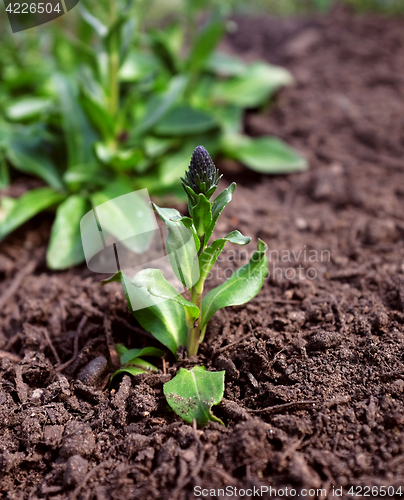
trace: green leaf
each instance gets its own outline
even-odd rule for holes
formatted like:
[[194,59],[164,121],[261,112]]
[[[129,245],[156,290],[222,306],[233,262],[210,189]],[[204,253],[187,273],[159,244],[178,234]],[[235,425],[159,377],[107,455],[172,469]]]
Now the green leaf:
[[173,222],[177,222],[181,221],[185,226],[186,227],[192,231],[194,238],[197,253],[198,251],[199,253],[201,243],[195,228],[193,219],[189,217],[178,215],[176,215],[170,218]]
[[214,240],[199,256],[200,277],[195,287],[198,293],[203,293],[203,285],[218,257],[222,251],[227,241],[239,245],[245,245],[252,241],[250,237],[243,236],[238,230],[234,230],[223,238]]
[[127,55],[128,49],[131,43],[131,39],[134,37],[136,25],[135,19],[129,17],[122,12],[118,14],[116,20],[109,26],[107,35],[104,39],[104,46],[107,53],[110,54],[118,53],[120,61],[124,60]]
[[178,72],[179,68],[179,62],[177,60],[170,36],[170,26],[166,32],[159,30],[153,30],[155,29],[149,31],[149,40],[150,46],[152,50],[155,55],[170,74],[174,75]]
[[224,381],[225,371],[215,372],[208,372],[204,366],[196,366],[190,370],[181,368],[172,380],[164,384],[163,389],[165,395],[168,403],[175,413],[191,424],[194,418],[199,426],[204,426],[210,421],[215,421],[223,424],[223,422],[212,414],[211,407],[221,402],[224,392]]
[[247,67],[240,58],[229,54],[217,51],[212,54],[206,65],[206,69],[213,72],[218,75],[224,77],[228,77],[239,76],[247,71]]
[[138,272],[131,280],[132,284],[140,288],[144,287],[151,295],[176,302],[184,307],[189,318],[193,323],[199,316],[199,308],[194,304],[183,297],[164,277],[160,269],[145,269]]
[[80,3],[79,10],[81,16],[88,25],[92,27],[99,37],[103,38],[107,35],[108,31],[108,28],[96,17],[92,14],[81,4]]
[[279,139],[272,137],[251,138],[246,136],[234,136],[231,140],[231,147],[226,146],[226,151],[229,156],[239,161],[255,171],[262,173],[269,173],[274,174],[287,173],[304,170],[308,167],[307,160],[296,151]]
[[53,224],[47,254],[47,264],[50,269],[66,269],[82,262],[85,260],[81,239],[80,230],[80,221],[88,210],[88,201],[79,195],[72,195],[59,205],[56,214],[56,218]]
[[223,238],[214,241],[214,243],[220,241],[230,242],[230,243],[243,246],[251,242],[251,237],[248,237],[243,235],[237,230],[233,230],[233,231],[229,233]]
[[166,249],[171,266],[176,276],[183,285],[189,289],[196,283],[199,278],[199,268],[197,256],[197,249],[192,230],[187,227],[181,220],[178,220],[181,215],[177,210],[173,209],[161,208],[154,204],[153,206],[162,220],[166,225],[168,229],[168,236],[165,243]]
[[223,21],[217,20],[213,20],[207,24],[203,30],[198,34],[188,57],[188,71],[192,73],[197,72],[202,68],[218,44],[224,32],[225,28]]
[[249,263],[236,270],[230,278],[222,284],[207,293],[202,302],[202,307],[201,330],[203,334],[210,319],[218,310],[225,307],[244,304],[252,299],[260,290],[263,284],[268,271],[268,259],[265,254],[268,248],[265,243],[260,240],[258,240],[257,250],[250,259]]
[[45,112],[49,110],[51,105],[51,100],[46,98],[34,97],[30,97],[21,99],[8,106],[5,110],[6,117],[12,121],[22,121],[37,118]]
[[67,77],[57,74],[54,78],[54,83],[59,97],[63,130],[68,152],[68,165],[71,166],[78,164],[90,163],[94,161],[93,145],[99,138],[91,126],[78,100],[78,94],[77,89],[73,83]]
[[117,150],[113,149],[104,143],[98,142],[95,145],[95,152],[99,160],[106,165],[111,165],[120,170],[137,170],[138,165],[144,160],[144,156],[142,150],[136,147],[125,150]]
[[162,155],[166,153],[175,143],[176,139],[166,138],[155,137],[153,136],[149,135],[144,138],[143,145],[145,149],[146,156],[153,158],[157,158]]
[[47,187],[34,189],[24,194],[16,200],[11,209],[7,214],[5,219],[0,224],[0,241],[11,232],[34,216],[42,211],[59,203],[65,198],[64,194],[57,192],[54,189]]
[[216,106],[218,105],[211,107],[210,111],[216,119],[220,125],[225,134],[241,134],[243,127],[243,123],[244,111],[241,107],[234,105],[230,105]]
[[53,188],[58,189],[63,189],[63,183],[56,168],[49,158],[41,155],[33,151],[25,150],[18,144],[13,142],[6,152],[7,159],[16,169],[22,172],[36,176],[42,179]]
[[210,226],[205,236],[205,242],[207,243],[212,234],[215,227],[218,219],[220,215],[223,211],[226,206],[231,202],[233,194],[236,188],[236,183],[233,182],[230,186],[224,189],[214,200],[212,204],[212,221]]
[[118,354],[120,357],[120,361],[122,365],[129,363],[135,359],[140,357],[147,356],[162,357],[166,353],[162,350],[154,347],[147,347],[145,348],[131,349],[129,350],[125,348],[124,352],[120,347],[119,350]]
[[133,134],[135,137],[143,134],[150,130],[169,110],[177,100],[184,89],[186,81],[184,77],[180,75],[171,79],[169,86],[166,92],[160,95],[153,95],[148,101],[143,115],[139,121],[139,125],[134,129]]
[[291,74],[283,68],[260,62],[249,66],[247,71],[238,77],[216,82],[213,93],[213,100],[224,103],[231,103],[244,108],[254,108],[263,104],[273,95],[276,90],[282,86],[291,84],[293,81]]
[[100,171],[99,163],[91,163],[89,164],[78,164],[70,167],[64,172],[63,179],[70,191],[77,191],[80,189],[81,185],[90,191],[106,185],[112,180],[106,171]]
[[124,61],[132,47],[133,41],[135,37],[139,35],[138,26],[138,20],[133,16],[129,16],[124,13],[121,16],[123,22],[119,29],[119,38],[118,42],[119,50],[119,60]]
[[187,228],[192,229],[193,227],[193,219],[189,217],[180,215],[174,215],[171,217],[171,221],[175,222],[179,222],[181,221]]
[[139,357],[130,360],[123,369],[132,368],[132,367],[137,368],[141,368],[146,373],[151,371],[152,372],[158,372],[158,368],[150,362],[146,361]]
[[[14,127],[13,127],[8,123],[1,120],[0,121],[0,148],[3,149],[7,148],[12,141],[14,133]],[[26,127],[29,128],[31,127]]]
[[[95,193],[91,196],[91,202],[96,209],[101,226],[105,242],[109,244],[109,239],[118,240],[130,250],[135,253],[144,253],[149,248],[154,236],[154,229],[157,229],[157,223],[154,214],[142,196],[142,193],[136,192],[131,192],[130,185],[124,184],[123,186],[117,183],[110,186],[102,191]],[[124,194],[130,195],[123,198]]]
[[[103,285],[114,281],[121,282],[124,290],[125,295],[128,305],[134,316],[142,327],[151,334],[171,351],[175,355],[179,347],[187,344],[188,327],[187,328],[184,308],[176,302],[164,300],[160,303],[156,303],[157,299],[149,294],[146,289],[135,287],[128,278],[121,270],[110,278],[102,282]],[[133,310],[132,304],[136,304],[137,310]]]
[[141,80],[156,71],[160,67],[155,57],[151,54],[139,52],[131,52],[127,57],[120,69],[119,75],[121,81],[125,82],[134,83]]
[[98,129],[98,130],[105,140],[114,138],[115,126],[114,120],[104,105],[96,97],[83,88],[80,98],[80,102],[87,115],[90,119],[93,126]]
[[152,364],[140,358],[136,358],[132,360],[133,364],[122,368],[116,371],[111,377],[110,381],[112,381],[115,376],[121,373],[128,373],[133,376],[144,373],[158,372],[158,368]]
[[17,203],[18,199],[6,196],[2,196],[0,199],[0,224],[3,222],[11,211],[15,204]]
[[10,181],[10,177],[7,163],[6,162],[5,158],[1,151],[0,152],[0,190],[4,189],[9,185]]
[[192,135],[209,131],[217,127],[217,123],[214,117],[210,114],[200,110],[184,105],[173,107],[160,121],[159,121],[154,129],[154,132],[159,135],[166,136],[174,136]]
[[75,72],[79,65],[86,65],[97,71],[97,53],[95,48],[90,45],[93,34],[88,28],[87,24],[80,23],[79,29],[76,32],[74,37],[72,36],[67,37],[63,30],[53,30],[53,44],[52,51],[54,60],[57,59],[57,67],[61,69],[64,73],[71,73]]
[[[115,348],[117,353],[120,358],[127,352],[128,352],[128,348],[126,348],[123,344],[117,343],[119,344],[115,344]],[[122,361],[121,362],[122,364]]]
[[197,195],[197,203],[192,207],[193,220],[196,231],[199,237],[204,235],[209,232],[209,229],[212,222],[212,204],[208,200],[204,194],[201,193]]
[[12,124],[8,122],[2,122],[0,118],[0,147],[5,150],[10,148],[30,154],[32,153],[41,155],[41,148],[43,149],[45,141],[47,143],[47,147],[57,139],[47,128],[45,123],[37,122],[23,125],[19,124]]

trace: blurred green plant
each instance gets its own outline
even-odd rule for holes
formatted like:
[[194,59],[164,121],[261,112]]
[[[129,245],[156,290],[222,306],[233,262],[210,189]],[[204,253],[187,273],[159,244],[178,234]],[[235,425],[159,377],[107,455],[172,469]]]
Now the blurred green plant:
[[[44,209],[56,209],[47,255],[48,266],[53,269],[67,268],[84,260],[79,231],[79,223],[83,215],[101,199],[105,201],[136,189],[148,188],[153,194],[182,193],[178,179],[188,164],[188,159],[198,144],[205,143],[214,156],[222,155],[241,162],[253,170],[265,173],[284,173],[307,168],[306,160],[280,140],[267,137],[253,138],[243,135],[243,117],[245,108],[257,108],[266,104],[279,87],[292,83],[292,77],[286,70],[261,62],[246,65],[240,59],[215,50],[226,29],[225,16],[229,13],[230,2],[211,1],[208,12],[203,11],[208,2],[199,0],[184,0],[180,18],[161,29],[147,28],[146,19],[150,1],[104,0],[100,2],[86,1],[79,8],[80,16],[73,28],[60,29],[63,23],[55,23],[56,28],[31,47],[21,35],[15,41],[4,43],[9,48],[0,55],[0,186],[8,186],[13,169],[42,179],[49,186],[33,189],[17,199],[3,198],[0,208],[0,241],[18,226]],[[198,28],[202,10],[207,16],[202,28]]]
[[248,3],[241,0],[233,0],[233,6],[234,10],[239,13],[255,14],[264,12],[268,14],[279,16],[305,15],[317,12],[327,12],[336,4],[345,4],[351,7],[356,11],[361,12],[376,12],[391,15],[402,15],[404,12],[404,4],[403,0],[250,0]]
[[377,12],[385,14],[394,15],[400,15],[404,14],[404,2],[401,0],[344,0],[344,2],[352,7],[357,11],[362,12]]
[[265,12],[269,14],[281,16],[299,15],[319,11],[326,11],[339,0],[255,0],[248,2],[244,2],[241,0],[234,0],[234,7],[236,11],[241,12],[253,13],[260,12],[260,13]]

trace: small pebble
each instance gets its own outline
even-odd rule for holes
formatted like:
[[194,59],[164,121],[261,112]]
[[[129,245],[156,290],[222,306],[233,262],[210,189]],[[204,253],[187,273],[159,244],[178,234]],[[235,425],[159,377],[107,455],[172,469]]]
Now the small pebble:
[[45,391],[39,387],[32,392],[30,399],[30,403],[35,406],[40,406],[42,403],[42,398],[44,394]]
[[234,401],[227,400],[223,398],[220,404],[220,408],[227,417],[237,421],[247,420],[251,418],[251,415],[243,408]]
[[248,378],[251,384],[254,388],[258,388],[259,387],[259,383],[258,382],[255,378],[252,373],[248,372],[247,375]]
[[298,217],[295,220],[295,224],[297,229],[303,231],[307,229],[308,227],[308,222],[304,218]]
[[341,335],[337,332],[333,332],[322,330],[320,330],[308,340],[308,343],[306,349],[310,351],[325,350],[330,348],[337,347],[341,342]]
[[229,380],[238,380],[240,376],[240,372],[237,369],[233,361],[229,358],[227,358],[222,355],[215,359],[214,364],[215,368],[226,371],[226,376],[227,376]]
[[82,368],[78,374],[76,379],[87,385],[94,385],[98,380],[104,371],[107,364],[106,358],[102,356],[98,356],[100,357],[95,358]]

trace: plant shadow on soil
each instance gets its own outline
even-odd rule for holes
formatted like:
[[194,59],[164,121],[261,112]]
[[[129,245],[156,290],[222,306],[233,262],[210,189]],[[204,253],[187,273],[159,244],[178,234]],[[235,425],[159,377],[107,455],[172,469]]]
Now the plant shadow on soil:
[[[212,423],[196,432],[167,409],[161,386],[175,373],[174,359],[167,358],[167,374],[124,376],[110,394],[102,377],[81,370],[94,357],[107,355],[105,332],[110,320],[114,338],[130,347],[151,341],[138,336],[118,284],[100,288],[98,277],[82,266],[66,272],[48,272],[44,256],[51,222],[44,217],[37,218],[3,243],[0,258],[0,348],[11,353],[17,364],[3,357],[0,363],[0,488],[6,498],[103,498],[176,499],[193,498],[193,487],[216,488],[253,486],[330,488],[334,486],[404,486],[404,242],[404,20],[371,16],[354,16],[339,7],[325,17],[294,20],[238,19],[239,31],[227,40],[227,45],[250,60],[259,57],[290,68],[297,84],[280,92],[270,112],[249,113],[245,125],[252,136],[266,133],[280,136],[307,155],[311,165],[310,171],[285,177],[252,176],[238,167],[239,186],[216,231],[220,235],[237,227],[242,233],[265,240],[274,252],[264,289],[251,303],[219,312],[210,323],[198,360],[213,370],[226,370],[225,400],[213,410],[227,427]],[[314,268],[316,279],[284,279],[288,268]],[[309,250],[328,251],[326,259],[309,260]],[[228,182],[233,180],[234,166],[222,164]],[[301,251],[299,263],[281,250]],[[60,371],[56,368],[74,358]]]

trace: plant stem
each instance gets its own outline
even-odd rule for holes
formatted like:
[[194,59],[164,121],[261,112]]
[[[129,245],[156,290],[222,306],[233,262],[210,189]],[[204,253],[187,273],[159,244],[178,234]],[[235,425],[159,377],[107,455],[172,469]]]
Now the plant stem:
[[118,76],[119,64],[119,58],[118,51],[114,50],[110,55],[110,112],[113,118],[115,118],[118,110],[119,88]]
[[187,353],[189,357],[197,355],[198,350],[199,346],[201,329],[202,297],[202,293],[198,293],[195,289],[195,286],[191,290],[191,301],[199,308],[200,312],[198,319],[194,323],[189,329],[188,334]]
[[[118,34],[116,33],[112,35],[109,48],[109,99],[110,97],[109,106],[109,110],[112,117],[115,121],[118,112],[119,98],[119,79],[118,75],[119,69],[119,57]],[[117,16],[116,13],[116,0],[110,0],[110,14],[111,22],[110,26],[112,27],[116,21]]]
[[[197,306],[199,310],[199,317],[193,324],[189,325],[188,334],[187,351],[188,357],[197,355],[198,350],[201,339],[201,327],[202,307],[202,303],[204,284],[206,276],[201,276],[199,280],[194,285],[191,289],[191,302]],[[201,242],[199,253],[198,251],[198,260],[201,253],[205,250],[207,243],[205,240],[205,233],[199,237]]]

